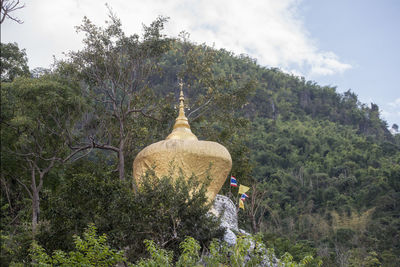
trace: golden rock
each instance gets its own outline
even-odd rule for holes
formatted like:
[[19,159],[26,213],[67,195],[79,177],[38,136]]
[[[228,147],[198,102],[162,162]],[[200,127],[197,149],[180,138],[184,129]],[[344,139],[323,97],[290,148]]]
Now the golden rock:
[[149,170],[153,169],[157,177],[162,177],[172,174],[172,178],[177,178],[181,174],[188,179],[194,174],[198,177],[201,182],[206,182],[207,177],[212,178],[207,188],[207,197],[209,202],[213,201],[223,185],[232,167],[232,159],[227,149],[223,146],[215,142],[207,141],[199,141],[197,137],[191,132],[190,126],[184,112],[184,98],[182,90],[182,84],[181,82],[180,104],[179,113],[172,131],[165,140],[152,144],[148,146],[139,152],[133,163],[133,174],[136,184],[140,185],[141,177]]

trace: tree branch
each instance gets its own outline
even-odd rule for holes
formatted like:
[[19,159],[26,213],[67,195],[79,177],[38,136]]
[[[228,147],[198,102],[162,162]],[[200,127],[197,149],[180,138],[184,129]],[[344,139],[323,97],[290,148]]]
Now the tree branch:
[[106,145],[98,144],[95,143],[94,148],[105,149],[105,150],[109,150],[117,152],[119,152],[119,149],[116,147],[110,145]]
[[[77,149],[62,160],[64,164],[66,162],[75,155],[80,152],[86,150],[90,148],[94,148],[92,147],[94,146],[88,145],[81,147]],[[84,157],[82,156],[81,156],[74,160],[74,161],[78,159]],[[85,155],[89,154],[92,150],[92,149],[87,153]]]
[[8,186],[6,181],[3,177],[3,173],[2,172],[0,180],[3,185],[6,195],[7,201],[8,201],[11,212],[13,213],[13,209],[10,196],[9,193],[9,191]]
[[207,102],[197,108],[189,113],[187,116],[188,118],[193,114],[199,110],[203,108],[209,104],[213,98],[210,98]]
[[26,190],[31,198],[32,199],[33,199],[33,195],[32,194],[26,185],[19,180],[19,179],[15,177],[16,181],[22,185]]
[[143,115],[143,116],[160,122],[163,120],[154,117],[145,112],[145,110],[143,109],[129,109],[131,110],[127,110],[125,114],[127,116],[131,113],[139,113]]
[[0,23],[1,25],[4,21],[6,17],[20,24],[21,24],[24,22],[15,17],[13,17],[8,13],[10,13],[19,9],[21,9],[25,7],[25,4],[18,6],[19,4],[19,0],[14,0],[10,2],[9,0],[0,0],[1,6],[1,14]]

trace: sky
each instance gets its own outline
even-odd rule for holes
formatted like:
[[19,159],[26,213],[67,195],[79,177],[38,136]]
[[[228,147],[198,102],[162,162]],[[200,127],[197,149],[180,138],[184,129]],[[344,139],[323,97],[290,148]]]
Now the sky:
[[400,87],[397,79],[400,75],[400,33],[400,0],[246,0],[123,0],[20,0],[26,6],[12,14],[25,22],[21,25],[7,19],[1,26],[1,43],[15,42],[26,51],[30,68],[49,67],[53,60],[53,56],[59,59],[63,57],[63,52],[79,50],[82,46],[82,34],[76,33],[75,26],[81,25],[82,17],[86,16],[97,25],[104,25],[108,11],[105,5],[107,3],[121,20],[126,34],[142,33],[142,24],[148,25],[159,15],[170,17],[164,31],[168,36],[177,37],[181,31],[189,32],[191,41],[198,43],[205,43],[218,49],[223,48],[236,54],[246,54],[255,59],[263,67],[277,67],[286,72],[305,77],[323,86],[328,85],[336,87],[339,93],[350,90],[358,95],[360,101],[368,105],[372,102],[380,107],[381,116],[390,126],[394,123],[400,124]]

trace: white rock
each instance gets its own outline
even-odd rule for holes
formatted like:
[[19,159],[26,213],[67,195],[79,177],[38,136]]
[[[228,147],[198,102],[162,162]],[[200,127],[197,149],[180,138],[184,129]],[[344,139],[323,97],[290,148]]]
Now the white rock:
[[[229,246],[235,246],[237,241],[237,237],[234,231],[239,233],[243,235],[250,236],[248,232],[238,228],[237,210],[236,206],[228,197],[221,195],[217,195],[214,201],[213,206],[210,211],[212,213],[217,217],[221,216],[221,226],[225,229],[225,233],[223,239]],[[267,251],[265,250],[264,260],[259,266],[272,267],[278,267],[278,260],[275,255],[271,255],[267,256]],[[249,256],[251,251],[255,249],[255,244],[253,240],[249,239],[250,242],[249,255],[246,256],[246,261],[250,260]]]
[[214,201],[213,207],[212,207],[211,211],[214,215],[218,217],[222,214],[221,221],[221,226],[227,229],[232,229],[230,230],[238,231],[238,227],[237,212],[235,204],[227,197],[222,195],[217,195]]
[[234,232],[228,228],[227,227],[224,235],[223,240],[224,241],[230,246],[234,246],[236,244],[236,240],[237,238]]

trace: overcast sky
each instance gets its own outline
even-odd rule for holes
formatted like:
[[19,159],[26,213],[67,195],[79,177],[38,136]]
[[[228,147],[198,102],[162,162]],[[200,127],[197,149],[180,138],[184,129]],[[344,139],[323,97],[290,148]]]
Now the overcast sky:
[[159,15],[170,17],[164,33],[175,37],[183,30],[188,32],[192,41],[226,49],[237,54],[248,54],[264,67],[278,67],[285,71],[300,75],[321,85],[337,86],[337,91],[341,93],[350,89],[358,95],[361,101],[368,104],[372,102],[379,105],[382,117],[387,120],[390,126],[394,123],[400,124],[400,88],[398,78],[400,74],[400,54],[399,50],[400,42],[400,1],[390,0],[255,0],[107,0],[21,0],[26,6],[13,14],[23,20],[23,25],[7,20],[1,26],[1,42],[17,42],[20,48],[25,48],[28,56],[30,68],[47,67],[52,63],[53,57],[62,58],[62,52],[81,49],[82,35],[76,33],[74,27],[81,23],[84,15],[97,24],[103,26],[107,15],[106,2],[122,20],[123,27],[127,34],[141,33],[142,23],[149,24]]

